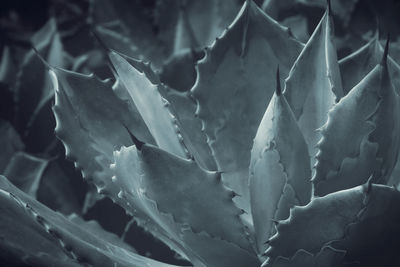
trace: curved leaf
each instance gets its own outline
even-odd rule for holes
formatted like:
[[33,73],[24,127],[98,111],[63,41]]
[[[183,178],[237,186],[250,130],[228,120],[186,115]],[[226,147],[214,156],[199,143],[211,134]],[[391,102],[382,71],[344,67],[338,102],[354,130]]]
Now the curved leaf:
[[[128,210],[146,217],[149,223],[153,224],[161,230],[171,242],[189,258],[195,266],[228,266],[255,266],[259,264],[246,238],[243,227],[239,218],[240,210],[236,208],[231,199],[234,195],[222,185],[218,179],[218,174],[206,171],[198,167],[194,161],[180,158],[163,151],[158,148],[144,144],[138,151],[135,147],[123,148],[115,154],[115,176],[114,181],[120,189],[119,197],[128,203]],[[227,258],[222,255],[233,255]]]
[[316,257],[323,248],[328,246],[336,250],[346,251],[343,260],[335,266],[345,266],[349,263],[357,263],[361,266],[398,266],[400,262],[397,254],[400,243],[397,233],[400,229],[400,193],[394,189],[386,186],[368,184],[350,189],[333,193],[323,197],[313,199],[311,203],[304,207],[295,207],[291,212],[289,219],[280,222],[277,228],[277,234],[269,241],[270,247],[266,253],[272,265],[280,257],[289,258],[293,256],[300,250],[304,251]]
[[365,183],[372,174],[376,182],[384,183],[388,180],[396,161],[399,147],[399,123],[396,118],[400,114],[399,97],[393,87],[388,73],[385,55],[382,63],[378,65],[330,111],[328,121],[322,130],[322,138],[318,145],[316,171],[313,179],[314,195],[321,196],[336,191],[353,187]]
[[198,63],[198,76],[192,92],[198,104],[197,113],[202,122],[212,152],[216,159],[219,170],[223,171],[223,182],[243,197],[235,199],[242,208],[249,212],[248,171],[252,142],[264,112],[275,88],[269,82],[275,75],[275,69],[278,64],[285,76],[303,46],[292,37],[288,30],[269,17],[260,10],[253,1],[246,1],[240,12],[234,21],[219,39],[206,50],[206,56]]
[[110,233],[103,233],[99,227],[95,230],[87,231],[74,222],[42,205],[10,184],[5,177],[0,176],[0,209],[2,216],[0,220],[0,258],[12,262],[11,255],[18,264],[27,263],[37,266],[81,266],[85,264],[92,266],[152,266],[163,267],[172,266],[137,255],[111,238]]
[[305,205],[309,201],[311,194],[311,185],[310,181],[311,173],[307,147],[293,114],[284,96],[278,91],[272,98],[261,122],[255,138],[253,148],[251,152],[250,175],[249,183],[250,191],[251,208],[255,231],[258,251],[260,253],[264,252],[267,247],[266,241],[274,234],[275,230],[273,226],[273,221],[285,219],[289,216],[289,209],[295,205]]
[[57,135],[62,141],[65,147],[67,156],[75,161],[75,166],[82,170],[83,177],[93,181],[99,190],[111,182],[111,175],[109,171],[109,165],[113,160],[113,151],[120,148],[123,145],[128,145],[132,144],[127,129],[132,132],[143,140],[149,140],[151,137],[139,114],[132,113],[127,104],[116,96],[112,90],[110,81],[101,81],[92,75],[83,75],[56,68],[52,68],[50,72],[53,80],[53,84],[56,95],[55,104],[53,108],[57,123],[56,130]]
[[294,64],[285,83],[285,89],[284,94],[295,115],[298,120],[299,126],[305,138],[311,158],[311,166],[315,165],[315,156],[317,152],[316,146],[322,135],[316,130],[324,125],[327,119],[328,112],[332,107],[343,95],[340,75],[335,48],[333,43],[332,19],[328,8],[303,50]]

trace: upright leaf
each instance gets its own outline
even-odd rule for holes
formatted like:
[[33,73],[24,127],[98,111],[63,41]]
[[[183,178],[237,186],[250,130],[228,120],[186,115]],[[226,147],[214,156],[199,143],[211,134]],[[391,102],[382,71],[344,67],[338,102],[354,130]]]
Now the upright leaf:
[[[315,259],[325,248],[330,248],[343,256],[341,260],[335,266],[345,267],[352,263],[356,266],[388,266],[393,267],[399,265],[398,250],[400,243],[397,233],[400,229],[400,193],[393,188],[381,185],[366,184],[354,188],[333,193],[326,196],[313,199],[311,203],[304,207],[296,207],[291,211],[289,219],[279,222],[276,235],[269,240],[270,247],[266,253],[269,258],[269,263],[265,266],[282,266],[274,264],[281,258],[289,259],[302,251]],[[303,263],[297,266],[310,266]]]
[[311,194],[311,185],[310,181],[311,173],[307,147],[303,137],[297,124],[296,119],[285,98],[280,92],[279,75],[277,78],[277,91],[272,98],[261,122],[256,135],[251,153],[250,174],[249,184],[250,192],[251,208],[256,237],[258,252],[263,253],[267,247],[266,241],[273,235],[275,231],[273,221],[285,219],[289,216],[289,208],[295,205],[305,205],[309,201]]
[[295,115],[298,120],[299,126],[305,138],[311,158],[311,166],[315,165],[315,156],[317,152],[316,145],[321,137],[318,129],[324,125],[327,119],[328,112],[332,107],[343,95],[341,81],[336,52],[333,42],[334,35],[332,29],[332,19],[328,8],[320,22],[293,66],[286,81],[284,94]]
[[260,10],[253,1],[246,1],[235,20],[217,41],[206,50],[206,56],[199,62],[197,82],[191,90],[198,104],[197,113],[202,122],[212,153],[216,159],[219,170],[223,171],[223,179],[226,184],[240,194],[242,198],[236,198],[241,208],[249,212],[248,171],[252,142],[264,112],[275,88],[269,81],[275,76],[275,68],[279,64],[284,77],[302,48],[302,44],[293,38],[288,29],[283,27]]
[[389,74],[386,59],[388,46],[387,42],[386,52],[381,62],[330,111],[328,121],[322,129],[322,138],[318,144],[316,171],[313,179],[314,195],[322,196],[332,192],[353,187],[365,183],[372,174],[374,182],[386,183],[389,178],[397,159],[399,144],[399,123],[396,116],[400,113],[399,95],[393,88]]

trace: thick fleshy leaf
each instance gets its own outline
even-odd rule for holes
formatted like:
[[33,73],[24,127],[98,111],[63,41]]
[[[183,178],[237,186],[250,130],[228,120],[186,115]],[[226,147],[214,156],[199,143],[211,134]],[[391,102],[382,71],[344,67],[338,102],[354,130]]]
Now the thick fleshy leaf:
[[316,171],[313,178],[314,196],[322,196],[332,192],[353,187],[365,183],[372,174],[374,176],[373,182],[386,183],[390,176],[396,162],[399,146],[399,124],[397,116],[400,112],[399,96],[392,86],[385,58],[384,56],[382,63],[378,65],[357,85],[330,111],[328,121],[322,129],[322,138],[318,144]]
[[127,129],[143,140],[149,140],[151,137],[139,114],[134,113],[125,102],[119,99],[112,90],[110,81],[101,81],[92,75],[84,75],[63,70],[56,68],[52,68],[51,74],[56,95],[55,105],[53,109],[55,114],[57,124],[56,131],[57,135],[63,142],[66,149],[66,155],[75,161],[76,167],[82,170],[83,177],[93,181],[99,190],[106,184],[111,182],[111,175],[109,171],[109,165],[113,160],[113,151],[120,148],[123,145],[128,145],[132,144]]
[[[346,93],[361,80],[379,63],[383,56],[384,50],[379,41],[376,35],[375,38],[365,45],[339,62],[342,75],[343,88]],[[390,78],[395,89],[399,94],[400,90],[400,66],[390,57],[388,57],[387,61]],[[398,159],[394,170],[388,184],[393,185],[398,184],[400,180],[400,159]]]
[[315,165],[315,156],[317,152],[316,145],[322,136],[317,130],[325,124],[328,116],[328,112],[332,107],[343,95],[340,74],[336,52],[333,42],[332,20],[328,9],[323,16],[320,22],[290,71],[289,76],[285,82],[285,89],[284,94],[295,115],[298,120],[299,126],[305,138],[311,158],[311,166]]
[[0,154],[0,173],[3,174],[5,169],[15,152],[20,151],[24,149],[24,145],[21,140],[19,135],[15,130],[10,123],[6,122],[7,121],[0,120],[0,147],[2,148],[2,152]]
[[11,159],[4,172],[4,175],[16,186],[21,190],[36,199],[40,183],[44,172],[49,162],[48,160],[36,157],[23,152],[17,152]]
[[246,249],[251,250],[250,246],[247,240],[244,232],[244,228],[238,216],[241,212],[234,203],[229,201],[235,194],[223,186],[220,177],[221,173],[210,172],[200,168],[195,161],[178,158],[155,147],[147,146],[143,146],[139,153],[140,167],[144,174],[140,183],[140,187],[150,199],[154,200],[158,205],[158,209],[162,212],[172,214],[177,222],[182,224],[187,223],[196,232],[205,231],[211,235],[236,244]]
[[295,205],[304,205],[308,203],[311,195],[311,184],[310,179],[311,175],[310,162],[308,154],[307,146],[297,124],[296,119],[284,96],[278,91],[272,98],[261,122],[255,138],[253,147],[251,152],[250,175],[249,183],[250,191],[251,209],[255,230],[258,252],[263,253],[267,247],[266,241],[275,233],[273,221],[285,219],[289,216],[289,209]]
[[180,132],[179,126],[175,117],[168,108],[169,102],[161,96],[157,84],[153,84],[144,73],[141,72],[133,66],[120,55],[111,51],[109,54],[110,59],[117,72],[117,76],[124,85],[131,97],[146,125],[159,147],[169,152],[185,158],[190,157],[189,151],[188,151],[183,142],[183,138]]
[[350,266],[346,263],[357,263],[361,266],[398,266],[400,262],[398,255],[398,250],[400,246],[400,241],[397,234],[400,229],[400,193],[393,188],[381,185],[366,184],[354,188],[333,193],[323,197],[314,198],[311,203],[304,207],[295,207],[291,212],[289,219],[279,222],[277,233],[269,242],[270,248],[266,253],[272,265],[279,257],[292,258],[300,249],[316,257],[324,247],[328,246],[336,250],[344,251],[345,255],[341,263],[334,266]]
[[[180,92],[161,83],[160,79],[156,73],[152,69],[149,63],[145,63],[139,60],[131,58],[125,55],[121,55],[134,67],[141,72],[143,72],[146,76],[153,84],[157,84],[160,95],[172,104],[169,107],[171,112],[177,117],[182,135],[185,141],[185,145],[201,167],[205,168],[208,170],[216,170],[216,164],[213,156],[207,143],[206,136],[203,131],[201,121],[195,116],[196,106],[195,100],[191,97],[190,92]],[[130,108],[138,112],[134,102],[122,82],[118,78],[113,87],[114,91],[118,96],[120,98],[127,102]]]
[[140,256],[127,249],[127,245],[122,245],[108,233],[102,233],[101,228],[86,230],[86,226],[80,227],[78,223],[70,220],[58,213],[52,211],[13,186],[5,177],[0,176],[0,209],[2,216],[0,220],[0,234],[1,238],[0,245],[0,259],[17,264],[31,264],[35,266],[80,266],[86,264],[93,266],[166,266],[172,266]]
[[216,159],[219,170],[223,171],[223,181],[243,197],[235,199],[242,208],[249,212],[248,172],[252,142],[263,114],[275,89],[269,81],[274,80],[276,66],[280,65],[284,78],[288,73],[290,67],[302,49],[303,45],[293,38],[288,30],[269,17],[251,1],[246,1],[235,20],[217,41],[206,50],[206,56],[199,62],[197,82],[191,90],[198,104],[197,114],[201,120],[213,154]]
[[207,142],[207,138],[202,128],[202,123],[195,114],[196,112],[196,103],[189,92],[180,92],[164,86],[163,95],[171,103],[171,107],[176,115],[180,123],[183,136],[186,141],[185,144],[200,166],[208,170],[217,170],[215,159]]
[[[384,49],[380,44],[377,35],[371,41],[353,53],[339,61],[342,79],[344,93],[346,94],[366,76],[381,60],[383,55]],[[400,92],[400,66],[390,57],[388,57],[388,68],[391,80],[397,92]]]
[[[175,244],[192,262],[196,266],[247,266],[257,266],[259,263],[252,251],[239,217],[240,211],[234,204],[232,200],[234,194],[223,186],[218,178],[220,174],[207,171],[202,169],[192,160],[182,159],[153,146],[142,144],[139,150],[132,146],[128,148],[123,148],[115,154],[115,177],[114,181],[120,188],[119,197],[128,203],[128,210],[134,214],[146,216],[149,224],[154,224],[170,239],[169,243]],[[226,258],[222,255],[231,255]]]

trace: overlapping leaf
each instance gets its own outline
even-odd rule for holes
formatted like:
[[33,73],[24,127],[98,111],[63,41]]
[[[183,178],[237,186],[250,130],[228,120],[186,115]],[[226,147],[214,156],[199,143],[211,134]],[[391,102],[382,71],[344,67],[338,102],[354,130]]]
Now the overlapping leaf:
[[[129,57],[111,52],[124,64],[116,63],[116,68],[125,75],[117,75],[117,85],[114,90],[120,98],[128,102],[130,108],[143,115],[146,119],[146,123],[153,133],[158,139],[158,145],[162,147],[182,152],[185,151],[186,155],[180,154],[185,157],[192,155],[199,163],[203,167],[212,170],[216,170],[214,159],[206,142],[206,138],[204,134],[201,130],[201,123],[195,116],[196,105],[190,96],[188,92],[179,92],[163,85],[160,81],[159,77],[154,73],[149,65]],[[147,92],[147,102],[143,102],[141,97],[138,99],[138,92]],[[126,72],[127,68],[131,72],[137,75],[131,76]],[[159,124],[159,117],[166,118]],[[126,90],[127,86],[124,82],[128,83],[130,90]],[[170,134],[166,137],[164,128]],[[160,100],[155,102],[153,97]],[[136,107],[135,101],[140,104]],[[127,93],[131,92],[135,94]]]
[[123,57],[116,53],[111,51],[109,54],[110,59],[117,73],[118,77],[129,93],[141,116],[147,127],[154,138],[157,145],[161,148],[169,152],[185,158],[190,157],[189,152],[185,146],[184,141],[175,117],[169,112],[168,107],[169,103],[160,94],[157,84],[153,84],[146,76],[146,75],[138,70],[126,61]]
[[317,130],[325,124],[328,116],[328,112],[332,107],[343,95],[340,75],[335,48],[333,42],[332,19],[330,16],[330,11],[328,8],[317,27],[293,66],[286,81],[284,94],[295,115],[298,120],[299,126],[305,138],[311,158],[311,166],[315,165],[315,156],[317,152],[316,146],[322,135]]
[[395,119],[399,113],[399,97],[392,85],[386,61],[387,49],[383,60],[330,111],[328,121],[321,131],[323,136],[318,145],[316,172],[313,178],[315,196],[321,196],[331,192],[356,186],[365,183],[372,174],[376,182],[384,183],[388,180],[396,161],[399,147],[399,122]]
[[5,177],[0,176],[0,208],[2,216],[0,223],[0,260],[14,264],[28,264],[40,266],[81,266],[85,264],[91,266],[166,266],[172,266],[137,255],[125,245],[108,233],[104,233],[100,227],[89,231],[85,230],[86,225],[82,228],[76,223],[57,213],[50,210],[10,184]]
[[113,160],[112,156],[114,151],[124,145],[128,145],[132,144],[127,129],[143,139],[152,142],[152,138],[139,114],[133,113],[126,103],[115,95],[112,90],[110,81],[101,81],[92,75],[88,76],[66,71],[56,68],[52,68],[51,73],[53,84],[56,94],[56,102],[54,108],[57,123],[56,132],[58,136],[64,143],[66,150],[66,155],[74,160],[77,167],[82,170],[83,176],[93,180],[99,190],[106,184],[111,182],[111,175],[109,172],[109,165]]
[[[270,247],[266,254],[270,257],[268,266],[283,266],[276,263],[283,261],[278,258],[289,259],[303,251],[315,260],[324,249],[331,248],[335,258],[342,256],[341,261],[333,266],[353,266],[348,264],[352,263],[356,266],[396,266],[400,263],[397,254],[400,244],[397,233],[399,229],[400,193],[391,187],[379,185],[366,184],[358,187],[333,193],[323,197],[313,199],[311,203],[304,207],[295,207],[291,212],[289,219],[280,222],[277,228],[278,233],[270,240]],[[309,266],[303,260],[296,266]],[[282,265],[286,267],[295,265]],[[320,266],[330,266],[328,265],[316,265]]]
[[[137,144],[139,150],[134,147],[124,148],[115,153],[115,182],[121,189],[119,196],[129,203],[130,209],[143,214],[149,218],[150,222],[158,225],[167,235],[194,263],[215,266],[257,266],[257,260],[246,237],[244,228],[239,217],[240,211],[232,201],[233,193],[224,187],[218,178],[220,174],[207,171],[199,167],[195,161],[177,157],[156,147],[144,144]],[[222,255],[232,255],[226,258]]]
[[[278,91],[273,96],[261,122],[256,135],[251,153],[250,174],[249,184],[250,192],[251,208],[255,231],[258,250],[259,253],[263,253],[267,247],[266,241],[274,234],[275,230],[273,221],[285,219],[289,216],[289,209],[295,205],[304,205],[308,203],[311,195],[311,186],[310,179],[311,175],[310,162],[308,154],[307,146],[297,124],[296,119],[285,98],[280,91],[280,86],[278,83]],[[278,77],[276,83],[280,82]]]
[[223,179],[226,184],[240,194],[243,197],[237,199],[241,208],[249,212],[248,173],[251,145],[261,119],[274,90],[274,86],[269,82],[275,75],[275,67],[279,65],[285,77],[303,45],[293,38],[288,30],[266,15],[251,1],[246,1],[240,12],[232,24],[222,36],[207,49],[205,58],[199,62],[197,82],[192,89],[193,94],[198,103],[198,115],[203,122],[204,130],[208,137],[209,144],[219,169],[224,172]]

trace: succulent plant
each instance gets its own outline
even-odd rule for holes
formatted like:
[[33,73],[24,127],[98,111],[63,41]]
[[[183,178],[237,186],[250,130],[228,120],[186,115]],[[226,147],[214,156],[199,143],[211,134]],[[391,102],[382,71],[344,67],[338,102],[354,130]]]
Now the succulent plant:
[[[110,199],[125,210],[139,226],[195,266],[264,266],[279,267],[306,266],[310,267],[347,266],[400,266],[396,253],[400,247],[400,193],[397,189],[399,178],[397,173],[400,132],[400,66],[389,55],[390,39],[383,48],[377,35],[360,49],[340,60],[336,52],[331,8],[329,2],[320,21],[305,44],[299,41],[290,30],[269,16],[252,1],[245,1],[237,16],[215,41],[203,51],[198,48],[221,28],[196,33],[183,7],[177,17],[177,37],[174,44],[163,44],[169,52],[148,44],[162,42],[154,36],[143,33],[141,41],[125,39],[102,26],[92,29],[115,79],[106,79],[65,69],[71,64],[74,70],[90,69],[90,56],[72,60],[66,55],[62,63],[53,55],[62,47],[56,32],[42,46],[30,52],[29,59],[35,52],[49,74],[43,81],[44,85],[51,82],[54,92],[44,91],[38,103],[37,115],[54,94],[53,112],[56,120],[55,132],[65,147],[65,155],[80,170],[85,181],[93,185],[97,193]],[[9,165],[0,160],[0,170],[6,176],[0,176],[0,257],[7,265],[63,266],[175,266],[140,255],[128,244],[93,221],[86,221],[75,214],[66,216],[37,201],[44,169],[53,160],[37,158],[22,151],[23,145],[10,125],[2,122],[0,130],[6,137],[4,158],[13,155]],[[152,65],[131,55],[141,54],[158,62]],[[76,201],[63,209],[69,215],[78,205]],[[277,8],[273,1],[265,1],[264,10]],[[66,185],[56,193],[63,195],[72,190]],[[110,48],[114,45],[124,49],[127,55]],[[110,23],[104,15],[91,18]],[[230,17],[215,16],[220,23]],[[54,184],[47,182],[47,187],[54,188]]]

